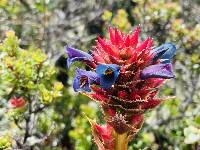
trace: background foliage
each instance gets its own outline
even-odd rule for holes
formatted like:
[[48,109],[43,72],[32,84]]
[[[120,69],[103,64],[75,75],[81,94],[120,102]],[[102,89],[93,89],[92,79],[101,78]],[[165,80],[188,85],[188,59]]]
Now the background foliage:
[[[200,56],[200,14],[199,16],[200,2],[196,0],[128,0],[124,1],[104,0],[28,0],[0,0],[0,80],[0,149],[44,149],[95,150],[96,148],[92,140],[90,126],[85,116],[86,115],[92,118],[98,118],[97,121],[102,123],[102,115],[99,106],[85,97],[74,93],[71,85],[74,74],[74,68],[66,69],[66,57],[64,53],[64,45],[69,44],[86,51],[90,49],[95,43],[95,39],[98,34],[107,36],[107,29],[109,25],[115,26],[126,32],[132,30],[134,26],[140,24],[142,29],[141,38],[143,39],[149,36],[153,37],[155,46],[159,45],[165,42],[173,42],[177,48],[177,54],[174,62],[176,78],[172,81],[168,81],[162,89],[159,96],[176,96],[176,98],[168,100],[155,110],[147,113],[144,127],[130,144],[130,150],[135,149],[159,149],[194,150],[200,148]],[[19,97],[23,97],[26,101],[26,106],[22,109],[10,109],[8,106],[8,100],[14,96]]]

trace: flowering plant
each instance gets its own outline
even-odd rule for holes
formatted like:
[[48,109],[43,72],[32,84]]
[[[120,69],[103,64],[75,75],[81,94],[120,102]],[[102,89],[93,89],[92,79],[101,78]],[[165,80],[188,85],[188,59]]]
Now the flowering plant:
[[126,35],[117,29],[109,28],[109,29],[110,39],[103,39],[99,37],[91,54],[81,51],[69,46],[65,46],[68,57],[67,62],[68,68],[74,61],[80,61],[85,63],[91,69],[88,71],[76,68],[76,75],[73,83],[73,87],[76,92],[79,92],[100,103],[106,124],[103,126],[98,125],[95,121],[89,119],[92,126],[92,131],[96,144],[100,150],[126,150],[128,143],[141,128],[144,120],[144,112],[155,107],[161,103],[162,99],[155,97],[160,87],[166,79],[174,78],[171,61],[175,53],[176,49],[174,45],[170,43],[166,43],[158,47],[153,47],[153,40],[149,36],[144,42],[139,42],[139,37],[140,27],[136,27],[133,32]]
[[[6,37],[0,44],[0,76],[1,74],[0,83],[0,128],[0,149],[35,149],[32,145],[40,145],[43,141],[47,139],[46,136],[51,133],[46,130],[51,131],[50,128],[52,125],[53,119],[49,116],[54,113],[51,113],[50,108],[51,104],[55,104],[58,100],[62,93],[63,83],[55,81],[55,69],[49,65],[48,59],[46,54],[41,50],[31,46],[26,49],[22,49],[21,46],[20,39],[16,36],[14,31],[10,30],[6,32]],[[48,108],[48,115],[45,113]],[[35,135],[41,135],[36,137]]]

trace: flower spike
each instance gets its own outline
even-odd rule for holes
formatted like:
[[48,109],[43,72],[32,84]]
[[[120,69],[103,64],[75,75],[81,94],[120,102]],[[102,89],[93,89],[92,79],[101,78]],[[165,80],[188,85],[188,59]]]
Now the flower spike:
[[153,109],[161,103],[164,100],[156,97],[159,89],[166,79],[174,78],[171,61],[176,51],[176,49],[174,45],[170,43],[166,43],[158,47],[153,49],[153,38],[149,37],[145,41],[140,41],[139,39],[140,25],[133,32],[126,35],[116,28],[109,27],[110,39],[100,38],[99,36],[91,55],[72,48],[68,48],[69,64],[77,60],[83,61],[87,64],[92,64],[91,70],[87,71],[79,69],[76,69],[77,74],[74,80],[74,91],[87,91],[82,93],[101,105],[101,106],[106,124],[105,126],[101,126],[90,120],[93,135],[99,150],[127,150],[128,141],[140,130],[145,119],[144,114],[148,109]]

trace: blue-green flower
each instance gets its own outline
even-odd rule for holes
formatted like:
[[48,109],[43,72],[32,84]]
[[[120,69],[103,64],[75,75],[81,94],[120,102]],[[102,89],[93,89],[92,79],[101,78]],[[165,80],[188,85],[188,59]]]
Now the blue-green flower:
[[77,72],[75,79],[74,77],[73,85],[74,91],[85,91],[89,92],[91,91],[90,86],[90,85],[94,83],[98,84],[99,82],[99,78],[97,74],[95,72],[83,70],[78,68],[76,68],[76,74]]
[[120,71],[120,67],[118,65],[114,64],[101,64],[96,67],[96,72],[100,78],[100,86],[103,88],[110,88],[115,82],[118,76]]

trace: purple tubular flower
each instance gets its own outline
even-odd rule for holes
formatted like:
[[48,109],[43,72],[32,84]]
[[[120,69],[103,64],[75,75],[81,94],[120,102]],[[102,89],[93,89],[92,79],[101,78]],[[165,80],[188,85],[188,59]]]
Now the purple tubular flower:
[[99,84],[99,78],[97,74],[95,72],[83,70],[78,68],[76,68],[76,72],[77,74],[75,78],[74,77],[73,86],[75,92],[82,91],[90,92],[91,91],[90,86],[91,84],[96,83],[94,84]]
[[141,73],[141,79],[156,78],[161,78],[165,79],[174,78],[174,75],[172,71],[172,64],[170,63],[166,63],[168,64],[158,64],[149,66],[143,69]]
[[153,49],[152,51],[154,55],[153,58],[153,62],[155,62],[159,59],[161,60],[159,61],[163,64],[170,63],[171,61],[171,60],[175,54],[176,52],[176,47],[171,43],[166,43],[158,47]]
[[115,82],[119,74],[120,68],[118,65],[114,64],[101,64],[96,67],[96,72],[100,78],[100,86],[103,88],[110,88]]
[[72,63],[76,61],[83,61],[88,63],[88,64],[92,63],[93,59],[93,57],[87,53],[74,48],[69,46],[65,46],[66,52],[68,55],[67,64],[67,68],[69,68]]

